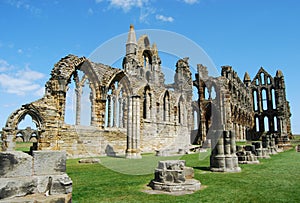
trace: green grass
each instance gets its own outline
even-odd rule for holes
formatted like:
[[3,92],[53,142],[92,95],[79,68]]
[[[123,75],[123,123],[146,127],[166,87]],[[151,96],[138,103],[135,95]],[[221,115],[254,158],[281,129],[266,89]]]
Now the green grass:
[[[78,164],[78,159],[67,160],[67,171],[73,182],[73,202],[166,202],[265,202],[300,202],[300,153],[296,153],[295,150],[290,150],[277,155],[273,155],[271,159],[259,160],[262,162],[258,165],[240,165],[242,169],[242,173],[213,173],[207,170],[209,166],[209,156],[196,154],[186,155],[180,158],[186,160],[187,165],[195,168],[195,178],[199,180],[205,188],[192,194],[180,196],[162,195],[152,195],[142,192],[153,177],[153,172],[158,160],[151,154],[144,155],[142,160],[129,160],[121,158],[101,157],[102,164]],[[144,165],[146,168],[153,167],[152,172],[147,175],[129,175],[117,172],[118,162],[120,168],[125,167],[120,171],[141,174],[139,171]],[[104,165],[108,166],[114,170],[108,169]],[[154,167],[151,165],[156,162]],[[163,157],[169,159],[171,157]]]
[[30,147],[34,144],[31,142],[16,142],[16,151],[30,152],[28,151],[30,151]]

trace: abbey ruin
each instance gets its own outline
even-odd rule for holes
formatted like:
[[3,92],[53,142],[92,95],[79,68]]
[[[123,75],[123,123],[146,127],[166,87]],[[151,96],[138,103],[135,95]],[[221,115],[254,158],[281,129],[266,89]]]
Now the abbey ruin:
[[[242,81],[231,66],[222,66],[220,77],[210,77],[207,68],[199,63],[197,67],[197,72],[193,78],[187,57],[177,61],[173,84],[165,84],[165,77],[161,67],[161,61],[156,44],[151,44],[147,35],[143,35],[137,40],[133,26],[130,26],[122,68],[116,68],[99,63],[95,63],[84,57],[69,55],[63,58],[55,64],[51,72],[51,76],[45,86],[45,94],[41,99],[24,105],[11,114],[2,130],[2,151],[12,150],[16,141],[32,141],[34,150],[65,150],[68,157],[81,157],[107,155],[125,154],[127,158],[140,158],[142,153],[163,150],[175,151],[181,149],[186,149],[190,144],[205,145],[209,144],[214,131],[226,131],[231,133],[223,134],[238,140],[260,140],[267,136],[272,136],[277,143],[291,135],[290,112],[289,103],[286,99],[284,75],[279,69],[275,76],[271,76],[264,68],[260,68],[257,74],[252,79],[246,72]],[[68,93],[72,83],[75,87],[75,97],[74,124],[66,123]],[[19,124],[28,114],[37,128],[19,129]],[[90,93],[86,99],[90,105],[88,111],[82,111],[84,103],[83,99],[83,87],[89,87]],[[90,126],[83,126],[81,122],[83,114],[89,115]],[[197,100],[193,100],[193,86],[197,89]],[[231,148],[236,147],[233,141]],[[235,153],[235,150],[227,153]]]

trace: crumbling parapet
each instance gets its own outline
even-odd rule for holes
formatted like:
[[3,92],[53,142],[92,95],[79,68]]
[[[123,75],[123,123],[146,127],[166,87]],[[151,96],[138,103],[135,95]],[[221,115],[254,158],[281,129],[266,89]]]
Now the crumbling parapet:
[[201,185],[200,181],[193,179],[194,177],[194,172],[193,168],[185,166],[185,161],[183,160],[169,160],[165,161],[159,161],[158,166],[155,170],[155,178],[151,181],[149,185],[153,190],[157,190],[170,192],[183,191],[195,191],[199,190]]
[[235,137],[234,133],[231,131],[216,130],[214,133],[214,139],[212,139],[212,145],[213,147],[212,152],[210,158],[210,170],[214,172],[239,172],[242,170],[241,169],[238,165],[238,158],[236,154],[236,150]]

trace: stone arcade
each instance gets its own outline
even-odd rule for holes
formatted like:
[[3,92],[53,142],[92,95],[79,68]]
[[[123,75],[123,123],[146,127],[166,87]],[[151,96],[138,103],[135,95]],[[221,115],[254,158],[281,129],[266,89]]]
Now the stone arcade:
[[[151,44],[147,35],[140,36],[137,41],[133,26],[130,26],[123,65],[121,69],[98,63],[93,62],[86,58],[69,55],[63,58],[54,65],[51,75],[45,86],[45,94],[41,99],[24,105],[10,115],[1,133],[2,145],[2,151],[13,150],[16,139],[27,141],[33,140],[37,141],[32,150],[65,150],[68,157],[88,157],[92,156],[125,154],[127,158],[141,158],[141,152],[153,152],[157,150],[167,150],[173,153],[181,149],[185,149],[191,144],[206,145],[217,134],[222,136],[212,141],[212,145],[218,147],[213,151],[212,168],[226,168],[228,163],[230,167],[236,167],[235,140],[262,140],[264,136],[273,136],[276,144],[291,135],[290,114],[289,103],[286,99],[285,90],[285,83],[283,74],[279,69],[274,78],[261,67],[252,80],[247,72],[242,81],[230,66],[222,66],[221,77],[212,77],[208,75],[207,68],[199,63],[197,67],[197,72],[193,80],[187,57],[177,61],[173,84],[165,84],[164,74],[161,67],[161,61],[156,44]],[[75,84],[76,105],[75,122],[71,124],[66,122],[68,93],[72,90],[70,84]],[[88,98],[91,110],[84,112],[89,115],[90,126],[83,126],[81,122],[83,103],[83,90],[86,86],[90,91]],[[31,118],[37,129],[18,129],[18,125],[28,114]],[[194,86],[197,90],[198,100],[192,102]],[[220,162],[215,160],[215,156],[222,157]]]

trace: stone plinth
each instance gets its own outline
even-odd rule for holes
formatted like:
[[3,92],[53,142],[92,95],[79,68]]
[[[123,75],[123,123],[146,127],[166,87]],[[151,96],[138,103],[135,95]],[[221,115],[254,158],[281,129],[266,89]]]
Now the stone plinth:
[[253,145],[249,146],[237,146],[237,151],[236,153],[238,157],[238,163],[241,164],[259,164],[259,159],[258,161],[255,152],[254,148],[255,149]]
[[277,147],[275,143],[275,137],[271,135],[264,135],[266,136],[262,136],[262,144],[263,148],[267,148],[269,152],[269,154],[277,154]]
[[254,141],[256,142],[252,142],[252,144],[255,148],[257,158],[270,158],[269,153],[269,149],[267,148],[263,148],[262,142],[260,141]]
[[185,161],[183,160],[168,160],[166,161],[159,161],[158,166],[155,170],[155,176],[154,180],[151,181],[149,185],[153,190],[158,190],[170,192],[185,191],[194,191],[199,190],[201,185],[200,181],[193,179],[194,175],[194,173],[193,168],[185,166]]
[[212,144],[213,148],[212,151],[210,158],[210,170],[214,172],[239,172],[242,170],[241,169],[238,165],[238,158],[236,154],[236,149],[235,136],[233,132],[232,131],[228,131],[216,130],[214,133],[214,139],[212,139]]

